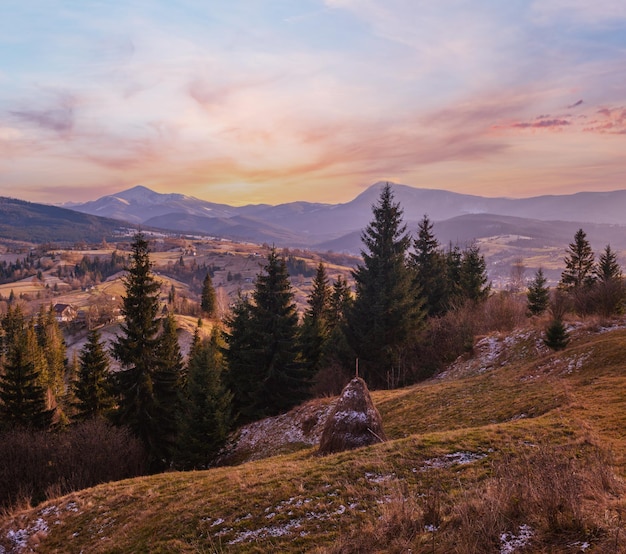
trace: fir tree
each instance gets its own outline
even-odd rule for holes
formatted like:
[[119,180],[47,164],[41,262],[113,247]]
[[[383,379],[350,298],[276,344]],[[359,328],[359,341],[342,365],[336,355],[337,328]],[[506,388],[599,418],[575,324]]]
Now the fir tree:
[[329,305],[329,325],[333,328],[344,325],[348,314],[352,306],[353,300],[351,289],[347,281],[339,274],[332,287]]
[[449,308],[456,307],[463,302],[463,292],[461,287],[462,265],[462,252],[458,245],[453,246],[451,242],[445,255],[446,279]]
[[554,318],[547,328],[545,333],[544,344],[552,350],[563,350],[569,342],[569,335],[563,321],[559,318]]
[[201,298],[201,309],[209,318],[216,317],[217,305],[216,296],[211,277],[209,272],[207,272],[203,284]]
[[3,357],[8,352],[9,346],[13,344],[24,331],[25,325],[25,319],[21,307],[18,305],[14,307],[10,306],[9,305],[6,313],[2,319],[1,325],[3,330],[2,351]]
[[594,254],[584,231],[580,228],[575,235],[574,242],[570,243],[568,247],[568,253],[564,260],[566,268],[561,275],[561,279],[559,283],[559,288],[569,293],[574,301],[576,312],[583,314],[588,312],[590,308],[591,297],[590,292],[595,280],[594,271]]
[[461,262],[460,283],[462,293],[464,298],[473,302],[477,302],[486,299],[490,293],[491,287],[488,280],[484,256],[480,254],[480,250],[477,244],[472,244],[462,252]]
[[143,234],[139,233],[133,239],[130,265],[124,279],[125,292],[121,311],[125,321],[120,326],[122,334],[117,336],[113,344],[113,355],[120,362],[121,368],[115,375],[115,387],[118,404],[116,419],[118,424],[128,426],[144,444],[147,450],[152,469],[159,467],[164,461],[159,457],[161,452],[161,431],[159,427],[158,403],[154,388],[153,377],[159,366],[159,295],[160,287],[151,269],[148,244]]
[[240,296],[231,309],[231,313],[224,319],[229,331],[223,333],[226,345],[225,356],[228,368],[227,377],[227,384],[233,395],[233,408],[236,419],[246,422],[251,421],[258,417],[257,413],[256,398],[263,377],[261,367],[255,363],[255,351],[258,346],[252,332],[252,306],[249,299]]
[[184,390],[181,411],[180,432],[178,446],[178,463],[185,469],[202,469],[208,467],[225,443],[232,424],[232,394],[227,390],[223,380],[225,365],[222,352],[224,347],[220,342],[220,331],[214,327],[210,340],[201,341],[196,333],[190,354],[187,371],[188,379]]
[[543,314],[549,306],[550,298],[550,292],[548,287],[546,286],[547,280],[541,267],[537,271],[533,280],[529,285],[527,293],[527,308],[528,312],[531,316],[535,316]]
[[363,232],[361,238],[365,248],[362,252],[363,263],[353,271],[356,287],[356,299],[350,312],[347,331],[349,340],[358,358],[361,374],[371,387],[376,388],[397,386],[403,379],[406,369],[401,361],[403,349],[415,339],[415,333],[422,325],[425,315],[421,300],[413,293],[411,273],[407,265],[407,252],[411,241],[402,220],[403,212],[399,204],[395,203],[391,188],[388,184],[383,187],[378,203],[373,206],[373,219]]
[[268,256],[268,261],[262,272],[257,277],[252,303],[244,303],[235,311],[230,331],[226,336],[228,347],[229,384],[235,398],[235,407],[239,410],[242,420],[249,420],[283,412],[298,404],[308,396],[309,383],[297,349],[298,319],[294,298],[284,258],[280,258],[273,247]]
[[574,242],[570,243],[568,247],[568,253],[564,260],[566,268],[562,273],[559,287],[565,290],[581,289],[593,285],[594,254],[583,230],[579,229],[575,235]]
[[320,261],[313,283],[312,289],[307,301],[308,305],[304,315],[301,333],[301,342],[304,362],[310,375],[314,375],[319,369],[325,344],[329,335],[329,324],[331,291],[325,267]]
[[441,251],[440,246],[433,232],[433,224],[425,214],[418,227],[418,234],[414,242],[414,251],[411,255],[411,264],[415,273],[416,290],[421,292],[424,298],[427,315],[432,316],[442,315],[448,308],[448,296],[445,257]]
[[44,387],[49,388],[57,399],[63,398],[65,391],[65,379],[67,370],[66,347],[65,341],[55,316],[54,310],[51,304],[47,310],[41,309],[38,317],[37,326],[37,332],[38,342],[45,359],[45,369],[42,373],[42,379]]
[[625,291],[621,267],[618,262],[616,254],[608,244],[602,253],[594,270],[596,281],[594,295],[598,312],[605,317],[609,317],[616,314],[621,313],[624,302]]
[[603,282],[622,280],[622,271],[617,259],[617,255],[611,248],[610,244],[607,244],[599,259],[597,264],[594,269],[594,274],[598,281]]
[[115,404],[111,386],[111,376],[109,372],[109,360],[104,348],[100,333],[97,329],[93,329],[88,332],[86,343],[79,353],[79,366],[77,378],[74,384],[76,419],[84,420],[107,417],[111,414]]
[[183,368],[184,364],[178,341],[175,316],[170,312],[162,321],[162,331],[158,345],[158,362],[153,375],[154,394],[157,406],[156,417],[156,423],[159,429],[160,438],[158,444],[158,457],[162,460],[172,460],[178,431],[177,422],[177,415],[180,405],[180,394],[183,377]]
[[0,422],[8,427],[17,425],[37,429],[45,429],[51,425],[54,410],[47,408],[46,390],[41,383],[41,375],[33,360],[31,349],[35,333],[29,333],[22,319],[22,332],[17,332],[11,336],[11,341],[7,343],[4,367],[0,377]]

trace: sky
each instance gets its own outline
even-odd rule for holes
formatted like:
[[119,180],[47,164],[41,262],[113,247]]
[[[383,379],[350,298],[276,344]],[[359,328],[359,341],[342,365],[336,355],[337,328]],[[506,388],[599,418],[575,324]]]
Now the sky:
[[370,185],[380,180],[487,196],[519,197],[626,189],[626,2],[622,0],[152,0],[1,0],[0,5],[0,195],[47,203],[91,200],[141,184],[161,193],[176,192],[230,205],[303,201],[336,203],[349,201]]

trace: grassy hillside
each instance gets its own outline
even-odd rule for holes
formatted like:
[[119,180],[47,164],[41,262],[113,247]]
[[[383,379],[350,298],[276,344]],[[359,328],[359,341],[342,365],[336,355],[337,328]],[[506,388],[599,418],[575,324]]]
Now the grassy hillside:
[[[626,532],[622,529],[626,507],[622,479],[626,474],[626,333],[623,323],[610,329],[590,324],[573,326],[570,347],[557,354],[543,347],[538,329],[528,329],[509,335],[491,335],[478,341],[472,356],[458,361],[440,378],[405,389],[372,393],[391,441],[361,450],[322,457],[304,443],[292,444],[291,453],[202,472],[172,473],[101,485],[6,516],[0,522],[0,543],[7,552],[26,552],[30,548],[43,552],[499,552],[626,552]],[[275,438],[276,450],[287,452],[290,432],[284,428]],[[327,410],[328,400],[318,401],[320,413]]]

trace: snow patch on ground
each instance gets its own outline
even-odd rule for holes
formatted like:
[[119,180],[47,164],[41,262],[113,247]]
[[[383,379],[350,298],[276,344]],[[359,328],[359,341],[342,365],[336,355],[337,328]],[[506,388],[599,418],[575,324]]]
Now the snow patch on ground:
[[413,468],[413,472],[422,471],[426,471],[430,469],[437,469],[448,468],[457,465],[466,465],[488,457],[486,453],[459,452],[452,453],[439,457],[425,460],[420,468]]
[[25,551],[32,552],[37,546],[41,540],[47,536],[50,530],[50,525],[59,525],[62,523],[61,518],[63,514],[68,512],[79,513],[79,508],[76,502],[71,501],[66,504],[61,506],[51,505],[41,509],[37,514],[37,519],[24,527],[19,529],[12,529],[8,531],[5,537],[10,546],[8,551],[0,545],[0,554],[18,554]]
[[525,358],[533,354],[539,354],[547,352],[539,331],[532,329],[519,329],[509,333],[493,333],[478,340],[474,346],[471,358],[466,355],[461,356],[444,371],[437,376],[440,379],[471,373],[483,373],[504,366],[512,360]]
[[298,407],[285,414],[269,418],[243,426],[233,438],[221,456],[222,460],[244,456],[248,460],[257,460],[283,452],[288,449],[290,445],[303,445],[314,446],[318,444],[326,421],[334,406],[336,401],[330,401],[326,402],[317,400]]
[[23,529],[15,530],[11,530],[7,533],[6,537],[12,546],[11,550],[8,552],[15,553],[20,552],[28,547],[29,543],[33,537],[37,536],[42,538],[48,534],[49,528],[47,522],[42,518],[38,518],[34,523]]
[[528,545],[534,534],[533,529],[527,525],[521,525],[518,530],[518,534],[508,533],[503,533],[500,538],[500,554],[513,554],[516,550],[524,548]]

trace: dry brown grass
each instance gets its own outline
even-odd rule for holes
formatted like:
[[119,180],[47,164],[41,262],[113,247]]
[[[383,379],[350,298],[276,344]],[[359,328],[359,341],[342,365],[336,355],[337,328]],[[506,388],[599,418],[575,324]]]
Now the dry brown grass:
[[519,537],[521,526],[528,525],[533,534],[526,552],[579,552],[585,542],[590,546],[584,552],[613,553],[626,551],[626,531],[622,530],[626,506],[621,480],[626,473],[626,329],[605,332],[596,321],[591,328],[575,327],[569,347],[559,355],[537,347],[534,335],[520,334],[514,343],[499,335],[488,336],[485,343],[503,346],[495,353],[477,348],[473,357],[461,362],[448,377],[401,390],[372,393],[391,440],[383,444],[317,458],[311,448],[238,466],[201,472],[172,473],[102,485],[2,518],[0,525],[0,544],[8,549],[8,530],[32,530],[39,518],[48,522],[49,533],[38,538],[41,552],[312,552],[383,552],[464,553],[499,552],[503,533]]

